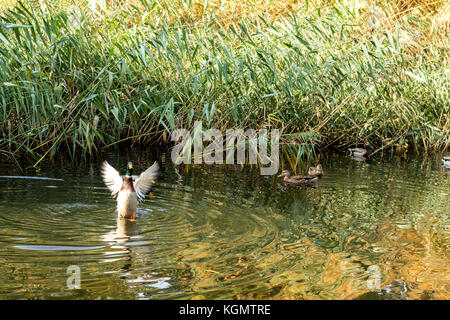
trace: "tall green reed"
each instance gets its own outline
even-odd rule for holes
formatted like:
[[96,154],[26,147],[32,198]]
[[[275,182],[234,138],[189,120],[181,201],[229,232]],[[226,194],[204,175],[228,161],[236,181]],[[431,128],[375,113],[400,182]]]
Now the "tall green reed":
[[[293,168],[303,159],[313,157],[319,149],[331,146],[365,145],[373,147],[399,149],[410,146],[418,150],[441,150],[449,146],[448,56],[442,53],[443,47],[414,55],[408,52],[399,35],[405,28],[399,25],[394,33],[386,30],[371,34],[365,32],[353,8],[337,4],[329,10],[307,16],[296,14],[272,22],[263,16],[257,21],[243,20],[226,28],[216,26],[213,15],[193,27],[174,27],[161,20],[155,25],[145,19],[147,11],[131,4],[117,15],[95,19],[86,8],[53,6],[37,7],[27,2],[18,2],[17,6],[3,12],[0,19],[0,126],[2,133],[0,148],[7,155],[26,153],[38,162],[47,156],[52,157],[59,151],[66,151],[72,156],[95,153],[102,149],[122,142],[149,144],[167,140],[168,134],[176,128],[192,129],[195,120],[224,131],[228,128],[281,129],[282,152]],[[134,17],[132,26],[125,17]]]

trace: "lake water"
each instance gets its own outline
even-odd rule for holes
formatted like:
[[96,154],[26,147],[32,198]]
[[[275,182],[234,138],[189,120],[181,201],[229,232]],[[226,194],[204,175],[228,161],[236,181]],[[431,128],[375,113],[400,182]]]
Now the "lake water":
[[[139,206],[137,222],[117,219],[116,204],[100,178],[100,159],[80,163],[61,160],[40,165],[38,170],[24,166],[23,172],[13,163],[0,163],[0,176],[19,176],[42,177],[55,179],[0,178],[0,299],[291,299],[449,299],[450,284],[449,251],[450,173],[441,169],[439,157],[406,159],[377,157],[372,163],[359,162],[344,156],[335,155],[321,160],[325,175],[316,187],[286,187],[274,176],[260,176],[257,169],[228,166],[174,167],[167,156],[144,153],[134,154],[105,153],[101,156],[123,173],[127,162],[133,160],[136,174],[158,160],[162,165],[158,181],[150,197]],[[80,269],[80,289],[68,289],[69,265]]]

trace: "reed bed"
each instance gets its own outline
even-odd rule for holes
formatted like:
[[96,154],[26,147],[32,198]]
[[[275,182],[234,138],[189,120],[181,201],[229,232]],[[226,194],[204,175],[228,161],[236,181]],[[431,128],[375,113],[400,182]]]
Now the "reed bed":
[[[149,145],[169,142],[171,132],[177,128],[192,129],[195,121],[202,121],[204,127],[225,130],[229,128],[281,129],[281,151],[292,167],[324,150],[357,145],[403,153],[409,151],[428,153],[447,149],[450,143],[448,3],[436,1],[406,6],[370,6],[365,2],[297,2],[259,1],[255,11],[237,2],[168,0],[160,2],[142,0],[110,7],[90,7],[86,2],[42,1],[15,1],[1,8],[0,20],[0,153],[13,157],[25,154],[38,161],[65,151],[71,156],[91,154],[122,143]],[[238,6],[227,16],[224,8]]]

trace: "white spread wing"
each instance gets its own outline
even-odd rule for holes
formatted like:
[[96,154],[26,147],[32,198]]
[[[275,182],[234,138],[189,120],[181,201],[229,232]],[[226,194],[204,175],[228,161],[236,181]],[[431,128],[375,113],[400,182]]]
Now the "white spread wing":
[[145,197],[147,193],[151,191],[151,189],[158,175],[159,166],[157,162],[156,161],[153,165],[140,174],[140,176],[135,180],[134,187],[138,198],[141,202]]
[[109,189],[110,190],[112,195],[115,196],[117,195],[121,188],[123,183],[123,179],[120,175],[118,171],[111,166],[106,160],[103,164],[102,169],[102,177],[105,184]]

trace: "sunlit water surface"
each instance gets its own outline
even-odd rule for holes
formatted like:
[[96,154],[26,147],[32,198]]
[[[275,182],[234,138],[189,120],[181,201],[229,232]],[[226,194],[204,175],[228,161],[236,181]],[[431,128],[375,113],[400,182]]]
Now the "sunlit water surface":
[[[140,205],[136,222],[116,218],[115,203],[100,177],[100,159],[78,164],[67,161],[58,161],[40,166],[38,170],[25,167],[22,173],[15,164],[0,164],[0,176],[46,177],[55,179],[0,178],[0,299],[316,299],[448,299],[450,290],[449,253],[449,191],[450,173],[442,170],[438,158],[401,160],[397,158],[377,159],[371,163],[362,163],[343,156],[334,156],[321,160],[326,174],[316,187],[285,187],[273,176],[260,176],[258,170],[233,166],[174,167],[168,156],[143,153],[120,155],[110,153],[102,156],[117,168],[123,170],[129,160],[134,161],[136,171],[146,168],[156,159],[162,164],[161,174],[150,197]],[[78,266],[81,273],[80,289],[69,289],[68,284],[68,266]]]

